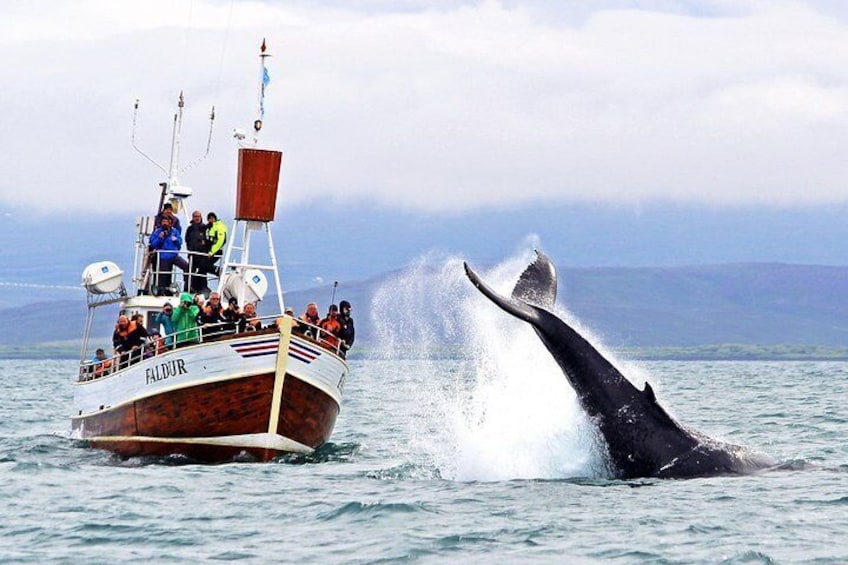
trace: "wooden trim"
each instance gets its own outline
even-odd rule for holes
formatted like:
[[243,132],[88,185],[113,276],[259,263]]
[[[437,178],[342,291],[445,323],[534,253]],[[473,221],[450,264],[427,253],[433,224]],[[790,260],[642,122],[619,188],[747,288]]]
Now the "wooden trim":
[[291,338],[292,320],[289,316],[283,316],[277,320],[279,331],[279,342],[276,360],[276,365],[274,387],[271,404],[271,408],[268,423],[268,433],[273,434],[277,433],[280,407],[288,364],[289,351]]

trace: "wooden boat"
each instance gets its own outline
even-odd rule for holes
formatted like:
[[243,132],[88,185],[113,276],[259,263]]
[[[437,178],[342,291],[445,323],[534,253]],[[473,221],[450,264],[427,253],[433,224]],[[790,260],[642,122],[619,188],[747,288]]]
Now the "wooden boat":
[[[235,222],[223,253],[220,275],[203,274],[207,288],[216,288],[223,299],[235,298],[239,304],[262,301],[268,289],[268,272],[277,290],[275,313],[257,318],[261,330],[241,331],[233,324],[222,323],[176,334],[154,336],[138,348],[103,360],[89,361],[92,321],[96,312],[104,306],[119,304],[121,315],[142,314],[146,328],[154,328],[156,317],[167,303],[179,300],[158,281],[165,275],[150,258],[149,239],[154,223],[153,216],[138,219],[133,283],[129,291],[123,283],[123,272],[113,263],[104,261],[87,266],[82,281],[88,292],[88,311],[78,378],[74,383],[72,436],[125,457],[180,454],[200,461],[217,462],[246,458],[267,461],[283,453],[309,453],[329,440],[341,405],[345,381],[350,370],[345,360],[345,344],[324,331],[284,314],[283,296],[270,227],[274,216],[282,153],[256,147],[262,123],[261,113],[254,124],[253,143],[239,148]],[[183,98],[181,93],[175,122],[168,182],[163,184],[160,205],[166,201],[186,218],[184,202],[193,192],[179,183],[179,139],[182,120]],[[264,236],[271,264],[261,264],[251,257],[251,245]],[[263,41],[261,76],[265,77],[265,46]]]

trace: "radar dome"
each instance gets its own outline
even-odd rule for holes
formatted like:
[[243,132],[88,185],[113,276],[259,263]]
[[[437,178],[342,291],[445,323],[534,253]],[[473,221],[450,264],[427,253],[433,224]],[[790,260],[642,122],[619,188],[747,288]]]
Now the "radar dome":
[[103,261],[88,265],[83,272],[82,277],[82,284],[90,294],[107,294],[116,292],[123,287],[122,278],[123,272],[115,263],[107,261]]
[[248,269],[241,273],[237,272],[226,275],[223,280],[220,287],[224,300],[234,297],[238,298],[242,303],[262,301],[268,289],[268,282],[266,277],[263,272],[257,269]]

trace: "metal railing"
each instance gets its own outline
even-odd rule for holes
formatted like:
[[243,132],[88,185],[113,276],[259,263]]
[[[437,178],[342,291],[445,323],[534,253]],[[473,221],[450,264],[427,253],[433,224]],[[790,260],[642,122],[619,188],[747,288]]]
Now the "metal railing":
[[[212,288],[212,282],[218,280],[219,276],[215,274],[215,270],[220,269],[220,265],[213,265],[212,259],[208,254],[203,252],[159,250],[147,250],[144,256],[141,267],[138,271],[139,275],[134,280],[136,288],[146,294],[161,295],[175,295],[182,291],[195,292],[192,288],[195,280],[203,280],[203,286],[196,289],[207,288]],[[161,259],[164,254],[175,254],[174,259]],[[200,269],[196,273],[194,269]]]
[[[245,337],[257,333],[270,335],[278,332],[277,320],[283,317],[278,315],[256,317],[249,320],[244,329],[239,332],[239,322],[225,322],[201,325],[170,334],[149,336],[141,346],[125,352],[120,352],[102,361],[89,361],[80,363],[78,382],[83,382],[97,379],[115,374],[143,360],[158,356],[168,351],[187,346],[219,341],[240,337]],[[292,334],[345,358],[347,349],[343,340],[324,329],[301,320],[294,318]],[[258,321],[260,327],[251,329],[250,321]]]

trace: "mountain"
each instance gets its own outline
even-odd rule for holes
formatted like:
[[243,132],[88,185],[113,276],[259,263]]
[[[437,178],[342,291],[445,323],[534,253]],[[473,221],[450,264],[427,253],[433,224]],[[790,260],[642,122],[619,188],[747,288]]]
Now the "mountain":
[[[308,289],[323,281],[362,280],[405,267],[411,259],[433,252],[458,255],[477,264],[496,263],[520,248],[527,249],[529,238],[560,266],[589,267],[631,267],[764,262],[829,265],[848,265],[848,221],[848,204],[789,208],[757,206],[717,207],[662,203],[622,205],[580,204],[552,204],[481,210],[454,215],[392,210],[362,202],[327,201],[289,206],[282,195],[273,229],[281,275],[288,290]],[[78,286],[83,268],[91,262],[107,259],[117,262],[125,271],[132,272],[135,216],[108,214],[108,207],[93,204],[89,216],[33,216],[25,210],[9,214],[0,223],[0,238],[5,246],[0,261],[0,291],[6,283]],[[26,288],[20,293],[0,293],[0,307],[72,296],[73,291],[57,289],[48,297],[48,289]],[[232,212],[221,202],[214,207],[231,226]]]
[[[789,344],[842,347],[848,344],[848,267],[762,263],[742,263],[704,266],[637,268],[588,268],[568,267],[558,269],[560,290],[558,302],[611,347],[666,347],[732,343],[755,344]],[[404,273],[396,271],[363,280],[340,283],[334,301],[345,299],[352,303],[357,327],[357,346],[380,346],[380,336],[396,322],[399,335],[410,323],[434,330],[436,339],[448,345],[461,344],[473,328],[466,325],[455,331],[444,330],[444,316],[449,315],[455,304],[441,304],[440,286],[445,284],[439,269],[429,269],[415,274],[413,289],[405,289],[397,281]],[[21,345],[80,338],[86,313],[82,295],[79,300],[54,300],[0,309],[0,345]],[[317,301],[324,312],[333,295],[331,284],[286,293],[285,300],[300,314],[308,301]],[[92,335],[109,336],[117,310],[98,316]],[[397,301],[397,309],[388,311],[377,295]],[[457,288],[470,297],[474,292],[461,281]],[[409,295],[425,294],[414,308],[405,305],[417,297]],[[449,289],[448,296],[458,291]]]

